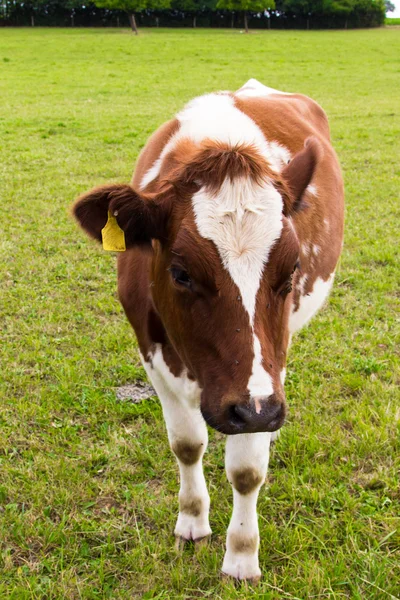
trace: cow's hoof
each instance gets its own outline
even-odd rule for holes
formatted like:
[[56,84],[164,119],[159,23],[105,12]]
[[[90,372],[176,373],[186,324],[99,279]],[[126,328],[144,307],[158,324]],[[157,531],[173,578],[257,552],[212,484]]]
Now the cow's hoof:
[[207,535],[193,540],[192,539],[188,539],[178,535],[175,535],[175,549],[180,552],[182,551],[187,543],[193,543],[197,552],[202,548],[208,545],[211,538],[211,534]]
[[261,577],[261,572],[258,563],[258,558],[255,554],[251,556],[242,554],[235,554],[227,552],[225,556],[221,571],[225,575],[238,581],[245,581],[251,585],[256,585],[259,581]]
[[236,577],[223,572],[221,572],[221,580],[226,583],[245,584],[246,584],[252,587],[256,587],[260,583],[261,575],[257,575],[252,577],[244,578],[240,577]]
[[211,534],[210,534],[203,537],[195,539],[194,541],[195,547],[196,552],[200,550],[201,550],[201,548],[208,546],[209,543],[211,538]]
[[187,539],[177,535],[175,537],[175,548],[178,552],[182,552],[187,542],[191,541]]
[[259,575],[245,580],[250,586],[255,587],[259,585],[261,579],[261,575]]

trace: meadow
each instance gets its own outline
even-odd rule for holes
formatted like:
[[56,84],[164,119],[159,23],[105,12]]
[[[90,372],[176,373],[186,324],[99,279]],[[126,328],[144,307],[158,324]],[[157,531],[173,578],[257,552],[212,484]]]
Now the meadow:
[[[125,30],[1,29],[0,34],[0,145],[1,149],[0,290],[1,343],[0,348],[0,598],[17,600],[250,598],[277,599],[392,599],[400,597],[400,416],[399,323],[400,29],[316,32],[290,31],[253,32],[246,36],[237,31],[143,30],[137,38]],[[133,333],[117,300],[115,258],[86,238],[70,217],[69,208],[76,195],[102,182],[129,181],[134,163],[149,134],[196,95],[219,89],[238,89],[250,76],[281,90],[305,93],[322,104],[330,120],[333,141],[344,171],[347,204],[345,245],[329,305],[294,339],[289,360],[286,390],[291,413],[272,454],[267,482],[258,499],[263,580],[257,588],[221,580],[219,572],[232,503],[224,468],[224,437],[212,431],[204,465],[211,497],[212,543],[196,553],[190,544],[180,555],[174,548],[173,530],[177,513],[178,472],[168,444],[160,407],[156,397],[136,405],[116,398],[116,388],[145,378]]]

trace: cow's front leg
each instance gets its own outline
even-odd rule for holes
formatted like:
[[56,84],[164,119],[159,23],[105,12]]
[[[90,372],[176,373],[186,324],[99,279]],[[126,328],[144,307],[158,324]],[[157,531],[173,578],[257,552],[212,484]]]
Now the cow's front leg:
[[177,459],[180,473],[179,514],[175,529],[178,545],[182,541],[190,540],[199,541],[209,536],[211,532],[209,521],[209,511],[210,501],[203,472],[202,457],[207,447],[208,439],[207,429],[199,408],[194,408],[187,405],[184,400],[163,396],[162,401],[164,416],[166,421],[169,440],[171,448]]
[[265,479],[269,460],[270,433],[256,433],[231,436],[227,438],[226,453],[226,470],[228,479],[232,486],[233,492],[233,511],[227,534],[226,551],[222,568],[223,573],[238,579],[244,579],[258,581],[261,575],[258,558],[259,536],[257,513],[257,501],[260,488]]

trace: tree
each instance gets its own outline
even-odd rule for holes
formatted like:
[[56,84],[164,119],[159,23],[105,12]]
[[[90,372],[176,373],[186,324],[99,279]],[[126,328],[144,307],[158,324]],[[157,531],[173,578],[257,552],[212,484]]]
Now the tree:
[[196,28],[196,21],[197,13],[202,9],[202,4],[201,0],[172,0],[171,7],[185,13],[190,13],[193,17],[193,27]]
[[43,11],[47,11],[56,8],[60,7],[60,0],[28,0],[19,3],[27,9],[28,9],[30,16],[30,22],[32,27],[36,26],[35,25],[35,16],[43,14]]
[[137,35],[138,32],[135,14],[145,11],[143,10],[164,10],[170,8],[171,0],[94,0],[95,5],[101,8],[106,8],[112,10],[122,10],[127,13],[132,31]]
[[248,12],[263,12],[266,10],[275,8],[275,0],[218,0],[216,7],[218,9],[222,9],[229,10],[235,12],[242,12],[244,19],[244,25],[246,33],[248,33]]
[[328,8],[330,12],[334,15],[339,15],[345,18],[345,24],[344,26],[346,30],[348,26],[348,17],[354,9],[354,0],[332,0],[332,1]]
[[[320,16],[329,14],[332,4],[332,0],[283,0],[283,2],[279,2],[279,9],[286,13],[292,13],[292,14],[306,19],[306,23],[307,29],[309,29],[311,17]],[[338,0],[339,3],[342,0]],[[347,0],[343,0],[345,3]]]
[[172,0],[171,4],[171,8],[192,16],[193,27],[195,28],[197,25],[197,16],[201,13],[207,12],[214,11],[216,7],[216,0]]
[[[77,9],[81,8],[83,3],[82,0],[62,0],[62,3],[64,7],[70,11],[70,17],[71,27],[75,27],[75,15],[76,9]],[[54,0],[57,2],[60,0]]]
[[384,5],[385,3],[385,9],[386,13],[395,11],[395,5],[389,0],[385,0]]
[[371,27],[383,25],[385,18],[385,7],[384,0],[354,0],[354,9],[353,13],[356,18],[356,23],[358,27]]

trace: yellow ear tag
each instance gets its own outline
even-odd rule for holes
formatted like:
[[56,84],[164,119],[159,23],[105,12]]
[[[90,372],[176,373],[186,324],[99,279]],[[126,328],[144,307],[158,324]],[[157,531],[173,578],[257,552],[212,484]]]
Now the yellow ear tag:
[[120,228],[115,217],[108,210],[108,220],[105,226],[101,231],[102,237],[103,249],[107,251],[113,251],[122,252],[126,250],[124,231]]

